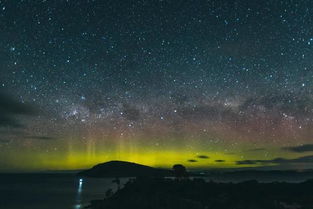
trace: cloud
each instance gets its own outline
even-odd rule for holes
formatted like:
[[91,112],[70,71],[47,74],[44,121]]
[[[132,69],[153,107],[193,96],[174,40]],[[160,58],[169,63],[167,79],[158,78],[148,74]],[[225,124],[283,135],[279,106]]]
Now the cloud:
[[189,159],[188,162],[195,163],[193,162],[198,162],[198,161],[193,159]]
[[225,105],[217,101],[210,104],[187,105],[179,103],[177,110],[177,112],[181,118],[188,120],[195,120],[224,121],[231,125],[238,125],[247,123],[251,123],[251,119],[267,116],[275,122],[279,123],[283,117],[294,118],[299,119],[297,118],[313,116],[313,97],[305,94],[297,94],[289,92],[274,92],[245,98],[240,101],[234,101],[229,105]]
[[24,136],[25,139],[29,139],[44,140],[55,140],[58,138],[47,136]]
[[242,161],[236,161],[236,164],[239,165],[253,165],[258,163],[257,160],[244,160]]
[[309,152],[313,151],[313,144],[303,144],[305,145],[290,147],[284,147],[283,149],[293,152],[301,153],[304,152]]
[[305,156],[293,159],[277,158],[270,160],[249,160],[237,161],[235,162],[239,165],[247,165],[264,164],[282,164],[299,163],[313,163],[313,155],[309,156]]
[[14,117],[13,115],[9,115],[5,113],[0,111],[0,127],[3,126],[1,127],[5,127],[22,128],[24,126],[18,122]]
[[1,92],[0,93],[0,111],[3,112],[15,114],[26,115],[34,115],[36,111],[35,110],[34,108],[26,104],[18,102],[11,97]]
[[293,93],[288,92],[280,93],[275,92],[261,96],[259,95],[255,97],[251,97],[241,104],[239,108],[240,110],[245,111],[250,110],[255,111],[259,110],[264,112],[269,111],[273,111],[281,113],[284,113],[288,115],[297,116],[306,116],[309,114],[313,114],[313,98],[307,95],[297,95]]
[[238,117],[236,113],[230,108],[224,106],[218,105],[200,105],[198,106],[188,106],[182,107],[177,109],[178,114],[183,118],[189,120],[216,120],[227,119],[231,120]]
[[256,148],[254,149],[249,149],[246,151],[251,152],[264,151],[267,149],[263,148]]
[[209,156],[203,155],[198,155],[197,158],[202,159],[209,159]]
[[9,127],[20,128],[24,126],[16,119],[16,116],[22,115],[27,116],[37,115],[35,109],[31,106],[17,101],[8,95],[3,93],[4,92],[0,92],[0,127]]
[[11,140],[5,139],[0,138],[0,144],[5,143],[11,142],[9,141]]
[[123,112],[122,116],[128,120],[132,121],[136,121],[140,119],[140,111],[136,108],[128,104],[125,104],[123,105],[122,114]]
[[[228,103],[223,103],[220,101],[211,101],[210,103],[192,104],[185,102],[177,102],[177,114],[181,119],[199,122],[200,121],[221,122],[238,132],[245,132],[249,129],[252,135],[254,131],[258,134],[267,135],[272,136],[271,129],[282,130],[287,125],[297,125],[294,127],[300,127],[296,124],[307,117],[313,117],[313,97],[303,94],[298,94],[287,92],[276,92],[262,94],[255,96],[243,98],[238,98]],[[254,150],[258,152],[262,150]]]
[[215,162],[219,162],[220,163],[225,162],[225,160],[215,160]]
[[183,105],[187,103],[188,101],[188,97],[187,95],[176,92],[177,93],[172,94],[171,97],[173,101],[176,105]]

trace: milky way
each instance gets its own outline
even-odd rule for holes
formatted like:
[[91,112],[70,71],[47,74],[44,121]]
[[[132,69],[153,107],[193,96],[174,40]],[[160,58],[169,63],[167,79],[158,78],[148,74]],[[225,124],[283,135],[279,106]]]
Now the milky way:
[[157,1],[124,1],[76,0],[42,1],[21,0],[17,1],[0,1],[0,171],[28,171],[82,169],[108,160],[124,160],[160,167],[169,167],[179,162],[190,168],[230,168],[253,167],[283,169],[298,169],[313,168],[313,98],[312,94],[313,80],[313,2],[309,0],[288,1],[178,1],[161,0]]

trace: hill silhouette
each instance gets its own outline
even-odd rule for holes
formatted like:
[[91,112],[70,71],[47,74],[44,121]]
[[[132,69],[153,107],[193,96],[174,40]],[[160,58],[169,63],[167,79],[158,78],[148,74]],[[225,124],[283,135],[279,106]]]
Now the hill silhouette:
[[188,179],[145,178],[144,178],[130,179],[122,188],[113,193],[107,193],[105,199],[91,201],[88,208],[93,209],[122,209],[120,208],[134,209],[224,209],[312,209],[313,201],[313,189],[312,191],[313,181],[309,180],[301,183],[285,183],[281,182],[265,183],[260,183],[256,181],[248,181],[237,183],[221,183],[207,182],[203,179],[197,178],[192,180]]
[[158,177],[173,176],[173,172],[169,170],[163,169],[154,168],[147,166],[134,163],[130,162],[120,161],[111,161],[103,163],[102,163],[95,166],[90,169],[82,171],[78,173],[78,176],[89,177]]

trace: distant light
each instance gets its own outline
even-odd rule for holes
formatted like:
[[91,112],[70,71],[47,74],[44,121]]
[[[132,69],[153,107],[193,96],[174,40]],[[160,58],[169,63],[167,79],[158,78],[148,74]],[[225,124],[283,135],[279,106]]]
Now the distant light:
[[82,206],[81,204],[78,204],[74,206],[75,209],[79,209],[83,207]]
[[80,194],[81,194],[82,190],[83,183],[83,179],[79,179],[79,184],[77,193]]

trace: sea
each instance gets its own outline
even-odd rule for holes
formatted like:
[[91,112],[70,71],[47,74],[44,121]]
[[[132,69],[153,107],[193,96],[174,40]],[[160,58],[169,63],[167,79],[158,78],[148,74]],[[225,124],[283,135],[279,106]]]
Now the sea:
[[[113,192],[117,190],[117,185],[113,182],[114,178],[80,178],[72,174],[64,174],[56,173],[54,174],[0,174],[0,209],[81,209],[86,207],[89,203],[92,200],[105,198],[105,194],[110,188]],[[283,181],[296,183],[304,181],[308,179],[308,176],[301,176],[297,178],[293,176],[281,176],[263,175],[253,179],[255,179],[261,182],[266,182]],[[252,180],[251,177],[240,174],[241,175],[213,175],[209,177],[204,177],[205,181],[226,182],[239,182],[248,180]],[[121,185],[125,184],[130,178],[120,178]]]
[[[112,189],[114,193],[117,189],[117,185],[112,182],[114,178],[79,178],[72,174],[0,174],[0,208],[3,209],[82,209],[89,204],[90,200],[99,199],[103,199],[107,190]],[[121,184],[126,183],[130,178],[120,178]]]

